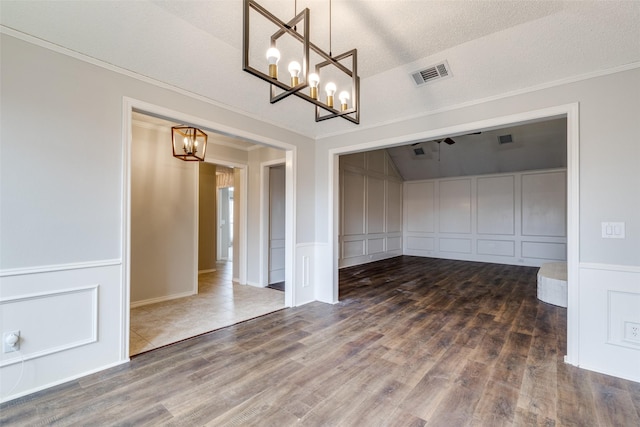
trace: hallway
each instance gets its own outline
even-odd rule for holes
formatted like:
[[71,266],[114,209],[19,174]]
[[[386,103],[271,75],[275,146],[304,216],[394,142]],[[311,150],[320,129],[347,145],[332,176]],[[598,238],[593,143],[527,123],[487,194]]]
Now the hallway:
[[192,296],[143,306],[131,309],[130,324],[130,356],[138,354],[208,332],[279,310],[284,308],[284,292],[270,289],[232,283],[232,263],[221,261],[216,264],[217,271],[199,275],[199,293]]

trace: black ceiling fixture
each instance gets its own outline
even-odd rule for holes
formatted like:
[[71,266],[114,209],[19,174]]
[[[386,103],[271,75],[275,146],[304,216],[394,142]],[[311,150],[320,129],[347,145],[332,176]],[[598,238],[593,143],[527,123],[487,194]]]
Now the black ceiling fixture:
[[435,140],[435,142],[439,143],[444,142],[449,145],[453,145],[455,142],[455,141],[448,137],[447,138],[439,140]]

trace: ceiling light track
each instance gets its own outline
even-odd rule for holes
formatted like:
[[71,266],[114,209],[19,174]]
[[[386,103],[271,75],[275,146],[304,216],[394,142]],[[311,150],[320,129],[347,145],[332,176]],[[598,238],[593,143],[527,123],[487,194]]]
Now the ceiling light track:
[[[243,70],[269,83],[271,88],[270,102],[275,103],[289,96],[294,95],[316,105],[316,122],[336,117],[340,117],[359,125],[360,80],[357,71],[357,50],[353,49],[336,56],[328,54],[310,41],[309,20],[310,12],[307,7],[289,21],[284,22],[253,0],[244,0],[243,26]],[[258,68],[250,65],[251,43],[251,23],[250,19],[252,10],[277,26],[278,30],[271,35],[267,52],[268,68],[263,65]],[[278,79],[278,64],[280,53],[277,48],[277,42],[285,35],[302,44],[302,63],[295,61],[290,62],[288,69],[291,75],[291,80],[289,84]],[[323,103],[318,97],[318,86],[323,77],[323,70],[328,71],[330,66],[347,77],[343,80],[350,81],[350,88],[341,91],[338,96],[340,103],[339,109],[334,107],[334,95],[337,90],[336,84],[330,81],[325,85],[326,97]],[[314,65],[314,72],[310,73],[310,50],[322,59]],[[351,62],[351,67],[346,66],[344,62]],[[309,87],[308,94],[302,90]],[[300,26],[302,33],[297,30]],[[297,10],[297,3],[293,6]],[[352,106],[348,105],[351,100]]]

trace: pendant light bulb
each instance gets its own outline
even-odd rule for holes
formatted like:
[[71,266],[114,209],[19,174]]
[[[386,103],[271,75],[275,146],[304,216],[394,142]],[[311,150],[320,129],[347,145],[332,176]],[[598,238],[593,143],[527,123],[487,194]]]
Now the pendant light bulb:
[[325,87],[325,89],[327,97],[327,103],[326,101],[327,106],[333,108],[334,102],[334,95],[336,90],[336,86],[333,82],[329,82]]
[[272,47],[267,50],[266,55],[267,60],[269,65],[269,76],[274,79],[277,79],[277,64],[280,58],[280,53],[278,49],[274,47]]
[[298,85],[299,83],[299,74],[301,70],[301,66],[298,62],[294,61],[293,61],[288,65],[288,70],[291,75],[291,86],[294,87]]
[[341,111],[346,111],[348,108],[348,101],[350,98],[350,93],[346,91],[342,91],[339,95],[339,99],[341,103]]
[[308,77],[308,80],[310,88],[310,97],[313,99],[318,99],[318,87],[320,79],[319,75],[315,73],[311,73]]

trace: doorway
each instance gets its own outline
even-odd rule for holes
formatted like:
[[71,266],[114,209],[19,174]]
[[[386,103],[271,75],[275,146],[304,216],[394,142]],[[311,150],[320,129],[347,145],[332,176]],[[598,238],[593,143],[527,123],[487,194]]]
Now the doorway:
[[217,249],[217,260],[233,262],[233,242],[234,192],[234,187],[223,187],[218,189],[218,195],[217,224],[218,228]]
[[577,365],[579,319],[578,315],[579,297],[578,251],[579,245],[579,129],[579,105],[575,103],[499,117],[461,124],[442,129],[436,129],[413,133],[408,132],[405,139],[398,136],[358,145],[357,149],[353,147],[342,147],[328,150],[327,177],[329,200],[327,214],[330,219],[327,229],[328,246],[332,262],[332,280],[318,288],[317,293],[319,300],[335,304],[339,299],[339,278],[338,274],[339,254],[339,155],[408,144],[455,135],[459,135],[511,126],[549,119],[566,117],[567,121],[567,265],[568,298],[567,319],[567,354],[565,358],[567,363]]
[[[226,154],[232,156],[234,160],[207,159],[207,163],[182,162],[160,148],[174,121],[132,111],[130,125],[132,130],[130,139],[131,157],[127,162],[131,180],[128,184],[128,191],[132,196],[128,210],[133,221],[128,225],[127,240],[136,242],[126,249],[127,318],[127,357],[284,308],[284,295],[280,292],[246,285],[246,248],[254,240],[247,235],[247,175],[249,151],[260,153],[262,148],[246,141],[237,141],[240,148],[233,147],[236,140],[230,138],[224,141]],[[167,279],[168,284],[188,284],[188,289],[178,294],[170,291],[152,298],[136,299],[136,283],[146,282],[152,290],[158,282],[153,280],[140,280],[132,275],[129,269],[140,272],[151,271]],[[201,252],[198,243],[205,240],[200,233],[203,229],[201,218],[213,225],[211,234],[221,225],[220,239],[209,238],[213,263],[212,267],[199,268],[198,262]],[[212,202],[206,215],[202,214],[203,202],[200,192],[203,188],[202,171],[212,165],[214,173],[209,192],[221,203]],[[221,189],[216,187],[215,165],[210,163],[225,164],[230,172],[231,180],[222,180]],[[164,220],[159,226],[142,236],[139,232],[155,223]],[[166,234],[170,235],[165,244],[157,245],[157,237]],[[180,274],[169,275],[162,273],[180,267]],[[149,265],[140,264],[141,256],[153,262]],[[181,238],[179,247],[173,244],[177,238]],[[144,143],[140,143],[140,134],[145,137]],[[164,185],[158,185],[159,180],[164,180]],[[169,195],[169,199],[160,198]]]
[[286,202],[285,177],[285,165],[269,166],[269,225],[268,230],[269,234],[268,267],[268,287],[282,291],[285,290],[285,209]]

